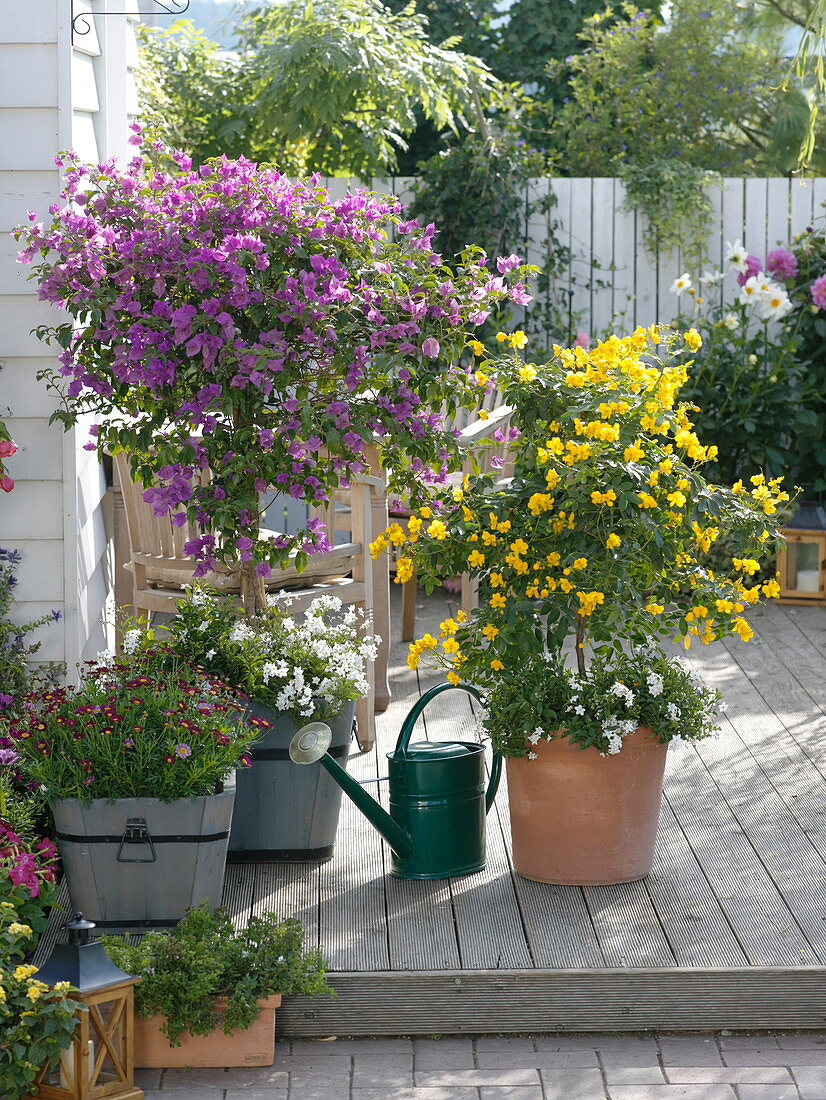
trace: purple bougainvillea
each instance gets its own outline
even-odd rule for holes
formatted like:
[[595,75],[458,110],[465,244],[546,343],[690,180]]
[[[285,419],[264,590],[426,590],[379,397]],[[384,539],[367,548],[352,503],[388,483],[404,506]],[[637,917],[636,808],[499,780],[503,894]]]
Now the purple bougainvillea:
[[[435,227],[404,220],[397,199],[360,190],[334,202],[317,181],[296,182],[246,161],[217,160],[194,170],[183,154],[171,155],[168,171],[148,168],[138,157],[122,171],[113,161],[87,167],[72,153],[61,158],[66,187],[46,226],[35,221],[18,231],[21,261],[33,264],[41,298],[67,311],[74,321],[40,329],[38,334],[61,345],[59,376],[49,379],[66,394],[60,417],[67,427],[89,412],[100,418],[87,445],[89,449],[125,448],[156,512],[193,520],[204,532],[187,546],[203,573],[220,561],[247,559],[261,575],[296,551],[302,553],[327,545],[324,531],[306,530],[293,537],[264,543],[257,538],[259,488],[266,485],[311,503],[327,501],[333,490],[366,467],[365,448],[377,439],[388,459],[390,487],[417,498],[417,486],[444,478],[458,456],[454,434],[436,411],[444,405],[472,407],[480,394],[471,369],[460,364],[466,341],[502,302],[526,303],[526,267],[510,256],[491,271],[482,251],[469,248],[455,272],[445,267],[431,245]],[[194,472],[208,467],[213,475],[209,486],[194,485]]]

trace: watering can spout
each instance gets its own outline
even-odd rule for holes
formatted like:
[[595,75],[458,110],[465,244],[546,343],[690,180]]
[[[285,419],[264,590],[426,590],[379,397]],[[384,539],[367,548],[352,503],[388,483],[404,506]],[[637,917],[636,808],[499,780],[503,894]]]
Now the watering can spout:
[[318,760],[334,780],[385,839],[401,860],[410,859],[413,853],[413,843],[410,834],[400,827],[393,819],[364,789],[359,782],[352,777],[326,751],[333,737],[330,727],[320,722],[313,722],[299,730],[291,742],[289,749],[290,756],[294,763],[309,764]]

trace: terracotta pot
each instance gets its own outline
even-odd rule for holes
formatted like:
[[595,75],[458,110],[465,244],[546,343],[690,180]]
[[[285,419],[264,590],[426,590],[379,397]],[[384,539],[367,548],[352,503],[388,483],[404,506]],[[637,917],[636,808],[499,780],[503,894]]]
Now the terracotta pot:
[[542,882],[573,885],[607,885],[641,879],[650,872],[653,861],[667,749],[667,744],[657,743],[649,729],[639,728],[625,738],[620,753],[604,757],[594,748],[580,749],[563,736],[535,745],[536,759],[509,758],[506,763],[515,870],[523,877]]
[[[166,1017],[157,1014],[143,1019],[136,1015],[134,1019],[135,1068],[228,1067],[271,1066],[275,1058],[275,1010],[281,1003],[281,995],[277,994],[257,1001],[261,1011],[249,1028],[226,1034],[221,1025],[206,1035],[181,1035],[181,1046],[170,1046],[168,1039],[161,1029]],[[215,1006],[219,1013],[226,1002],[218,998]]]

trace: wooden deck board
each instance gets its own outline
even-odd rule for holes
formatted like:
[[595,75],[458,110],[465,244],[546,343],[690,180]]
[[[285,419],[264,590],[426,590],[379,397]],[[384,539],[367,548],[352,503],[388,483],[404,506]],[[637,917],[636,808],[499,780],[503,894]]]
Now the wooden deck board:
[[[728,642],[689,650],[688,661],[707,683],[719,687],[730,706],[719,738],[699,744],[671,746],[655,867],[644,883],[584,889],[523,881],[512,869],[505,781],[488,818],[488,866],[480,874],[438,882],[409,882],[388,877],[389,851],[380,836],[346,797],[334,857],[328,864],[264,864],[229,867],[224,897],[236,920],[268,908],[301,919],[327,959],[340,1000],[289,998],[279,1013],[279,1032],[294,1035],[607,1030],[802,1027],[826,1027],[826,701],[826,609],[771,606],[751,613],[759,643]],[[378,721],[377,751],[350,759],[350,771],[361,780],[387,775],[386,759],[411,704],[439,675],[406,668],[407,647],[397,642],[391,647],[392,702]],[[412,739],[466,739],[473,736],[472,708],[464,695],[449,692],[429,706]],[[449,596],[419,593],[415,636],[438,631],[438,623],[453,609]],[[366,789],[387,805],[387,784],[373,782]],[[65,917],[56,913],[43,945],[50,944]],[[398,625],[398,589],[392,590],[393,623]]]

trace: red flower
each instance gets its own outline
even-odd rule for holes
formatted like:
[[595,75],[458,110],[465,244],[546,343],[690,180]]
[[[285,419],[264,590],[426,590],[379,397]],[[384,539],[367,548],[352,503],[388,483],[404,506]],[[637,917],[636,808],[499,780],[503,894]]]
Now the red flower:
[[6,458],[12,456],[18,449],[17,445],[12,440],[0,440],[0,459]]
[[3,477],[0,477],[0,488],[7,493],[11,492],[14,487],[14,481],[9,477],[4,475]]

